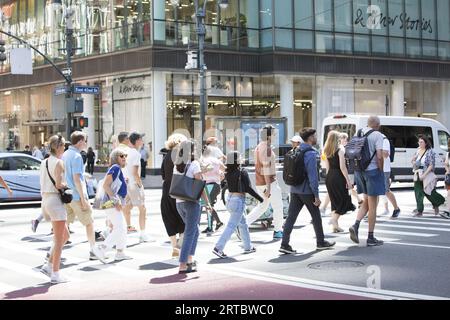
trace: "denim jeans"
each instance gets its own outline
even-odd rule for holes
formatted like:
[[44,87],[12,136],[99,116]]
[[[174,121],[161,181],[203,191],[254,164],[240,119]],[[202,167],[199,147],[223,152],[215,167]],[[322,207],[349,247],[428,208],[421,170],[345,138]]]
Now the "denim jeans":
[[244,250],[250,250],[252,246],[250,238],[249,229],[244,215],[245,203],[245,196],[229,195],[227,201],[226,205],[230,215],[227,225],[220,238],[216,244],[216,248],[223,251],[226,244],[237,227],[239,228],[242,239],[244,246]]
[[199,234],[199,225],[200,221],[201,209],[199,202],[186,201],[177,203],[176,204],[177,209],[185,225],[184,237],[181,249],[179,260],[180,263],[187,263],[188,259],[188,256],[194,256],[196,250]]

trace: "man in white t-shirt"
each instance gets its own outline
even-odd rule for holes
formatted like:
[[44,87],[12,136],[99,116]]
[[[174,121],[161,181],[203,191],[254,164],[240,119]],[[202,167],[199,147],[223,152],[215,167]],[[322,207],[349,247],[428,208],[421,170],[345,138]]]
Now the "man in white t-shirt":
[[134,132],[129,135],[129,148],[127,160],[127,164],[124,170],[124,175],[127,180],[127,191],[126,204],[124,207],[124,214],[128,227],[129,232],[135,231],[131,224],[131,211],[133,207],[137,206],[139,210],[139,215],[140,235],[139,242],[148,242],[149,240],[145,233],[146,217],[145,196],[143,184],[140,176],[141,168],[141,155],[139,151],[143,144],[142,137],[145,135]]
[[391,168],[390,156],[391,148],[390,142],[387,137],[383,135],[384,136],[383,145],[384,169],[385,183],[386,191],[384,200],[385,210],[386,215],[389,213],[388,204],[388,199],[394,207],[393,215],[392,213],[391,219],[397,219],[400,213],[400,210],[397,203],[395,196],[390,189],[391,181],[390,182]]

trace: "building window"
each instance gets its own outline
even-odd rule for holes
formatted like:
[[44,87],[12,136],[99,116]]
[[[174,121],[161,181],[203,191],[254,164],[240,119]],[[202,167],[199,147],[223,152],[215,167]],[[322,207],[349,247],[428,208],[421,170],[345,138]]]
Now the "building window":
[[386,55],[388,51],[387,48],[388,44],[387,43],[387,37],[379,36],[372,36],[372,53],[375,55]]
[[450,41],[450,25],[449,21],[450,11],[450,2],[447,0],[437,0],[437,24],[438,40],[445,41]]
[[354,53],[356,54],[369,55],[370,53],[370,41],[369,36],[361,35],[354,35]]
[[354,26],[354,32],[356,33],[365,34],[369,34],[369,30],[367,27],[367,18],[368,20],[367,10],[369,6],[369,0],[354,0],[353,3],[353,8],[354,16],[353,20]]
[[391,56],[404,56],[405,54],[405,40],[402,38],[390,38],[390,52]]
[[308,51],[312,51],[313,49],[313,32],[311,31],[303,31],[297,30],[295,34],[296,35],[295,40],[295,48],[299,50]]
[[294,1],[295,17],[295,28],[300,29],[306,29],[310,30],[313,29],[314,25],[313,26],[314,21],[313,2],[315,0],[302,0],[300,1]]
[[335,37],[335,51],[336,53],[347,54],[351,54],[352,52],[352,37],[351,35],[343,34],[336,34]]
[[407,46],[407,53],[408,57],[415,58],[420,58],[421,56],[421,45],[420,40],[417,40],[409,39],[408,38],[406,48]]
[[321,53],[332,53],[333,51],[333,35],[330,33],[321,33],[317,32],[316,35],[316,52]]
[[315,16],[316,30],[325,31],[332,31],[333,21],[333,14],[332,1],[326,0],[315,0]]
[[346,0],[334,0],[335,30],[337,32],[352,32],[352,6],[350,1]]
[[[395,17],[399,17],[404,13],[404,9],[403,7],[404,1],[400,0],[395,0],[397,1],[390,1],[389,4],[389,17],[391,17],[391,19],[395,19]],[[404,37],[405,33],[405,28],[401,28],[401,24],[399,20],[399,18],[397,18],[395,24],[390,26],[389,31],[390,36]]]

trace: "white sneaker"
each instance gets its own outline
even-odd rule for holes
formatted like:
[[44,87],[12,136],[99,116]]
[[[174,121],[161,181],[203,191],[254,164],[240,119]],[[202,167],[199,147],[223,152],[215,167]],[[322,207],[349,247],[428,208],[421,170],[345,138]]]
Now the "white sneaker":
[[154,242],[156,241],[150,238],[149,237],[149,236],[145,234],[141,234],[139,238],[139,243],[143,243]]
[[117,252],[115,256],[115,261],[119,261],[128,260],[134,259],[131,257],[126,255],[125,253],[121,252]]
[[103,245],[98,245],[100,246],[95,246],[93,247],[91,252],[103,263],[106,264],[106,259],[105,255],[106,247]]
[[60,274],[58,273],[59,274],[52,273],[50,282],[53,284],[64,283],[68,282],[69,280]]
[[49,265],[46,263],[41,267],[40,272],[48,276],[49,277],[50,277],[52,273],[52,269],[51,265]]

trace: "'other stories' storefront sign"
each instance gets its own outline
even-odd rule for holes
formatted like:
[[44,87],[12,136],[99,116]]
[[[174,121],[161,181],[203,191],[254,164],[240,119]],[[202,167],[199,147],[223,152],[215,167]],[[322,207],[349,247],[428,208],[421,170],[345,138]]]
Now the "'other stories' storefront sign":
[[360,7],[355,13],[355,17],[354,24],[364,28],[367,28],[372,30],[386,28],[389,26],[391,28],[398,28],[401,30],[405,29],[410,31],[413,30],[422,30],[423,32],[434,33],[432,19],[413,17],[406,12],[401,13],[394,16],[390,16],[385,13],[383,13],[380,7],[376,5],[369,5],[365,13]]

